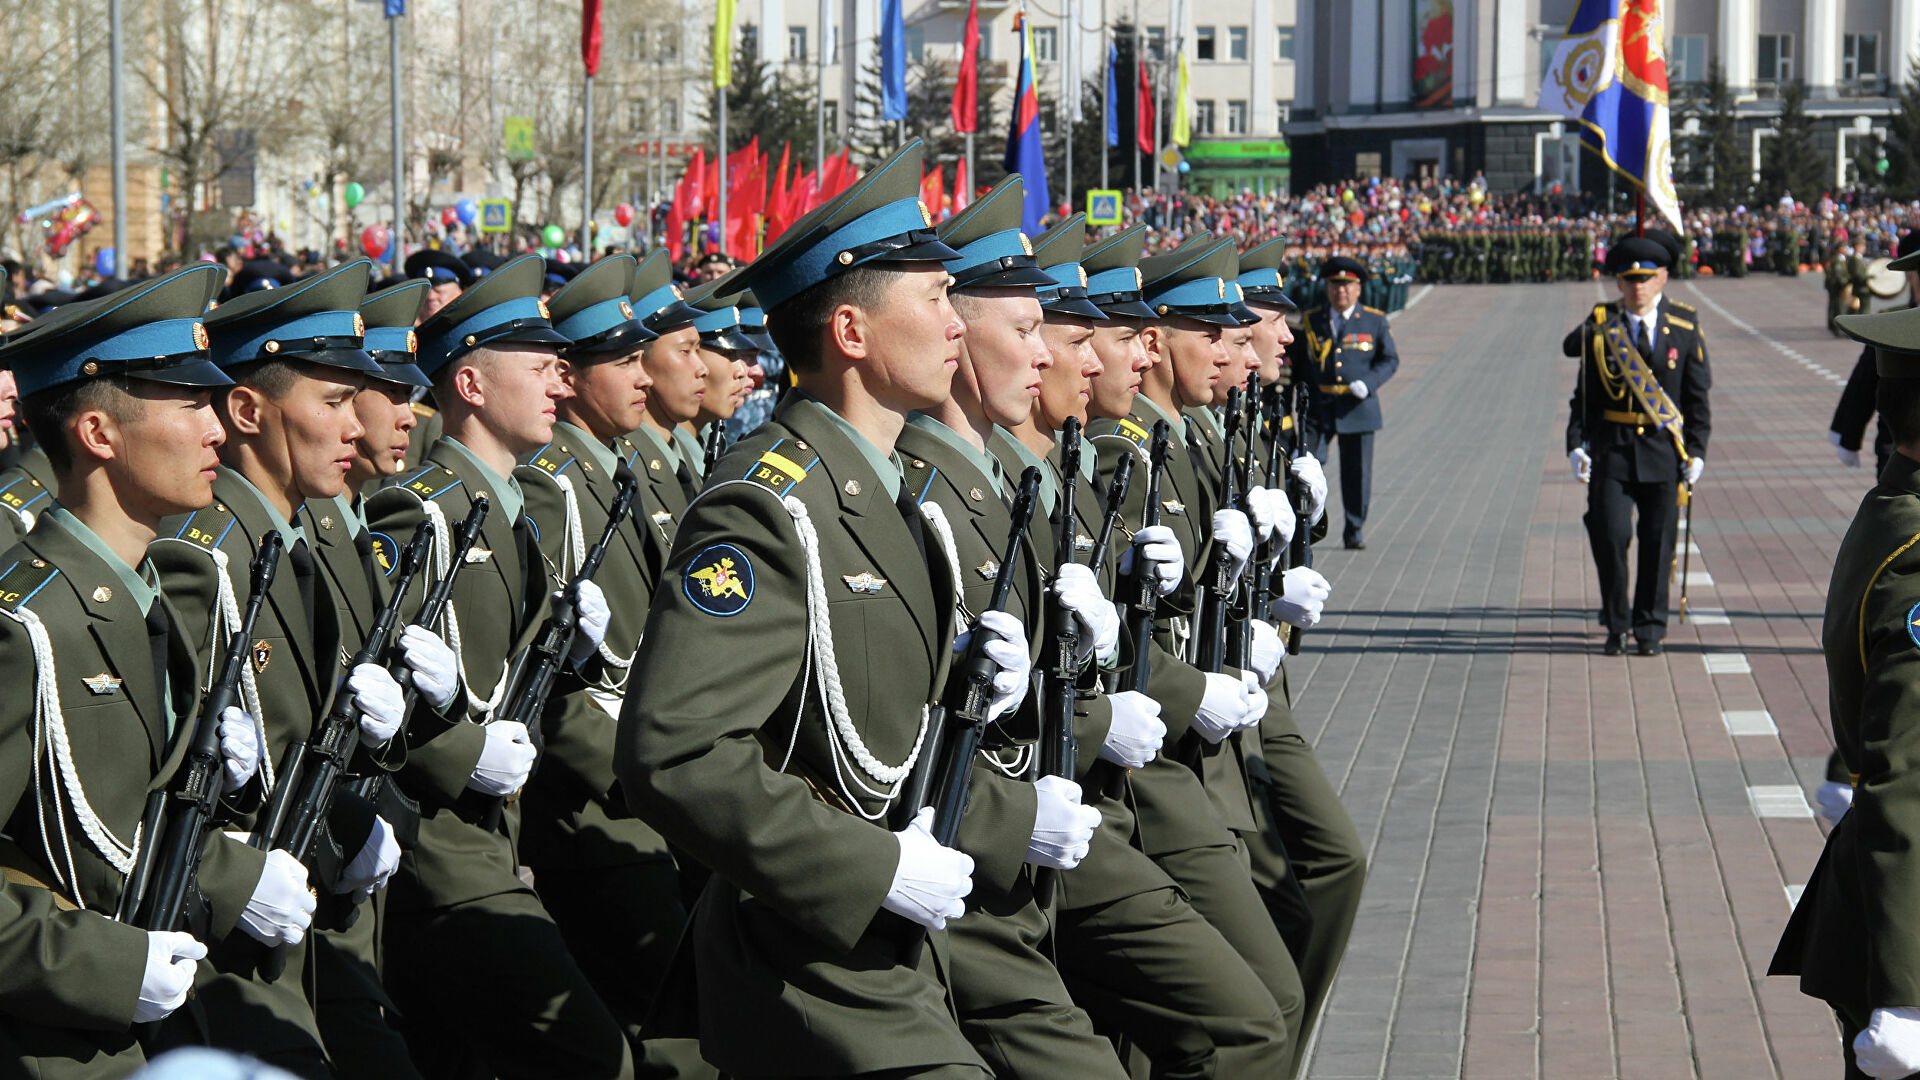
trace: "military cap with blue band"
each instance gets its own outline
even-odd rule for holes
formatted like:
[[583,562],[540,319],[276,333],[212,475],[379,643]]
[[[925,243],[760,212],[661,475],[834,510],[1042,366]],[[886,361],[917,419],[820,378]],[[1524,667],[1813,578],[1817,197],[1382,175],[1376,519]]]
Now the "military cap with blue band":
[[730,352],[758,352],[760,347],[747,336],[741,326],[743,309],[739,305],[748,295],[734,287],[740,271],[736,270],[718,279],[704,283],[687,293],[686,302],[702,312],[693,325],[700,332],[702,346],[715,350]]
[[559,349],[563,356],[578,361],[622,358],[658,336],[638,318],[629,298],[636,262],[631,255],[620,254],[605,258],[586,267],[548,301],[553,328],[572,343]]
[[684,303],[684,295],[673,281],[671,261],[665,249],[658,249],[637,265],[630,294],[633,307],[648,329],[659,335],[690,325],[699,317],[699,311]]
[[245,294],[220,306],[206,319],[212,361],[223,369],[263,361],[294,360],[378,376],[382,369],[364,350],[364,322],[358,309],[367,292],[373,267],[371,261],[360,259],[278,289]]
[[1075,213],[1058,223],[1032,242],[1036,261],[1052,283],[1039,289],[1038,294],[1046,314],[1054,316],[1066,316],[1096,321],[1107,320],[1106,312],[1088,300],[1088,276],[1078,259],[1084,248],[1086,220],[1085,213]]
[[848,270],[871,263],[944,262],[958,254],[938,238],[925,205],[919,200],[923,143],[913,139],[829,201],[805,215],[745,269],[738,286],[753,291],[763,308],[775,313],[792,298]]
[[935,232],[939,239],[958,254],[944,262],[957,290],[1001,288],[1044,288],[1056,282],[1040,270],[1031,240],[1021,231],[1025,181],[1019,174],[1009,175],[961,211],[940,224]]
[[431,379],[455,360],[478,348],[490,345],[524,344],[557,348],[571,343],[552,328],[546,303],[538,297],[545,277],[542,257],[530,253],[511,260],[478,281],[419,328],[418,365]]
[[740,328],[745,337],[761,352],[771,352],[776,348],[766,329],[765,312],[758,304],[750,291],[745,294],[745,302],[740,309]]
[[12,369],[22,397],[96,377],[125,377],[176,385],[207,387],[231,385],[232,381],[207,359],[208,337],[202,321],[209,302],[220,292],[227,274],[224,268],[214,264],[197,264],[161,277],[149,279],[97,299],[66,304],[34,321],[0,346],[0,364]]
[[415,279],[369,294],[361,303],[359,309],[365,324],[364,348],[382,369],[381,380],[404,385],[426,387],[431,383],[413,361],[418,339],[413,328],[431,287],[429,280]]
[[1283,266],[1287,241],[1285,237],[1277,237],[1259,244],[1239,256],[1240,272],[1237,279],[1246,303],[1268,305],[1295,311],[1296,306],[1284,292],[1284,281],[1280,271]]
[[1610,247],[1606,259],[1606,270],[1613,276],[1630,278],[1651,276],[1659,270],[1672,266],[1672,256],[1670,250],[1656,239],[1645,237],[1625,237]]
[[1214,240],[1184,245],[1174,251],[1143,260],[1140,268],[1143,279],[1143,301],[1154,313],[1154,319],[1185,317],[1222,326],[1240,326],[1240,320],[1232,313],[1225,280],[1236,275],[1237,261],[1231,240]]
[[464,288],[473,282],[477,276],[467,262],[447,251],[429,248],[423,248],[407,256],[404,265],[405,275],[411,279],[423,279],[434,285],[458,284]]
[[1134,225],[1086,246],[1078,259],[1088,276],[1088,301],[1101,308],[1109,318],[1127,317],[1142,319],[1156,319],[1153,310],[1141,301],[1142,278],[1139,265],[1144,249],[1146,225]]

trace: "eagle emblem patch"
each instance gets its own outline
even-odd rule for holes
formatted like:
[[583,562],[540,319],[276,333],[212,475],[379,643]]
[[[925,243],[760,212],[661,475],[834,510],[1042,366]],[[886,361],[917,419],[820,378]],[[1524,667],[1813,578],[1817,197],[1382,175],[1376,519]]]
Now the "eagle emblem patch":
[[754,578],[751,564],[744,552],[729,544],[716,544],[705,549],[688,564],[690,568],[683,577],[683,592],[694,606],[712,615],[725,617],[737,614],[749,605],[754,591]]
[[1907,618],[1907,628],[1910,638],[1920,647],[1920,604],[1916,604],[1909,612]]

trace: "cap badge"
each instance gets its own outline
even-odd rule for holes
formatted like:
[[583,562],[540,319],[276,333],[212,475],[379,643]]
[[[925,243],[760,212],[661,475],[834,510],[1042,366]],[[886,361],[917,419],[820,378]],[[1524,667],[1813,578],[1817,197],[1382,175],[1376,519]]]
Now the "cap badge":
[[625,300],[621,300],[618,305],[623,318],[629,319],[633,318],[634,312],[630,303]]
[[1137,266],[1131,268],[1134,281],[1134,289],[1137,291],[1143,288],[1143,276]]
[[196,350],[206,350],[210,348],[210,338],[202,323],[196,322],[191,326]]
[[1226,297],[1226,288],[1224,280],[1216,278],[1216,286],[1219,298],[1224,300]]
[[1083,267],[1075,267],[1078,271],[1081,287],[1086,288],[1089,284],[1088,274]]
[[543,319],[551,319],[550,311],[545,300],[535,298],[536,306],[540,316]]
[[1033,249],[1030,238],[1023,232],[1018,233],[1018,234],[1023,253],[1028,256],[1033,256]]
[[933,223],[933,217],[925,202],[921,199],[917,204],[925,226],[931,227]]
[[353,331],[354,335],[364,337],[365,333],[365,324],[362,315],[357,311],[353,313]]
[[414,330],[408,329],[406,339],[406,348],[408,352],[418,352],[417,335]]

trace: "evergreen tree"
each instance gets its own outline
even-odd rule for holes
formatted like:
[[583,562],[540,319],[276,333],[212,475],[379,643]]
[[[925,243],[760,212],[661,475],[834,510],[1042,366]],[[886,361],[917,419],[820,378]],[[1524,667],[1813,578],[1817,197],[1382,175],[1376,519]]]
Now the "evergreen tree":
[[[900,136],[901,122],[882,120],[882,90],[880,57],[877,45],[863,65],[855,96],[855,110],[846,122],[846,140],[854,164],[863,170],[877,163],[908,139],[919,138],[926,144],[922,162],[930,169],[935,163],[950,165],[962,156],[965,136],[952,129],[951,106],[955,83],[954,74],[937,65],[910,60],[906,67],[907,110],[904,139]],[[985,130],[976,134],[976,155],[980,154],[980,139]]]
[[[731,85],[726,89],[728,108],[728,151],[737,150],[757,135],[761,149],[777,159],[780,146],[790,141],[796,153],[810,154],[815,140],[815,86],[809,79],[790,75],[785,66],[768,64],[754,56],[747,43],[752,34],[743,33],[734,53]],[[714,146],[717,136],[716,94],[709,92],[703,95],[700,114],[708,147]]]
[[1920,59],[1915,60],[1901,89],[1899,110],[1888,119],[1888,136],[1883,146],[1889,166],[1884,178],[1887,192],[1903,201],[1920,197]]
[[1769,201],[1776,201],[1786,194],[1804,202],[1816,199],[1826,188],[1827,165],[1816,147],[1811,124],[1805,110],[1806,89],[1803,82],[1796,80],[1783,87],[1781,93],[1782,111],[1776,123],[1776,134],[1767,141],[1762,162],[1760,192]]
[[1709,202],[1716,207],[1729,208],[1745,200],[1749,189],[1748,168],[1741,156],[1736,130],[1734,101],[1724,70],[1716,57],[1710,64],[1706,110],[1707,148],[1706,158],[1710,173]]

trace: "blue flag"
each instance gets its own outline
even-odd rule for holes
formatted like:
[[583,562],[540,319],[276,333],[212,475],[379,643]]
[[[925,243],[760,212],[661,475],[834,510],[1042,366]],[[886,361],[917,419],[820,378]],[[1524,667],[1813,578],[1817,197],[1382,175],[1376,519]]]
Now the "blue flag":
[[907,113],[905,32],[901,0],[882,0],[881,23],[879,41],[881,63],[882,119],[888,121],[905,120]]
[[1118,56],[1117,47],[1110,43],[1106,69],[1106,99],[1108,103],[1106,142],[1109,147],[1119,146],[1119,125],[1117,79],[1116,75]]
[[405,15],[405,0],[385,0],[385,18],[400,17]]
[[1023,230],[1032,237],[1043,232],[1041,221],[1050,209],[1050,194],[1047,179],[1032,55],[1030,31],[1023,16],[1016,24],[1021,37],[1021,56],[1018,81],[1012,109],[1004,165],[1006,171],[1021,174],[1024,184]]
[[1679,228],[1681,215],[1672,178],[1669,88],[1666,61],[1659,45],[1668,0],[1578,0],[1565,35],[1544,75],[1538,98],[1538,107],[1580,122],[1582,142],[1612,168],[1645,190],[1647,203]]

